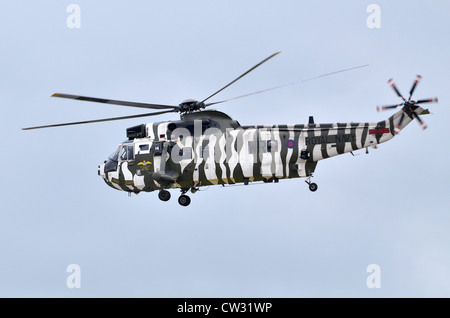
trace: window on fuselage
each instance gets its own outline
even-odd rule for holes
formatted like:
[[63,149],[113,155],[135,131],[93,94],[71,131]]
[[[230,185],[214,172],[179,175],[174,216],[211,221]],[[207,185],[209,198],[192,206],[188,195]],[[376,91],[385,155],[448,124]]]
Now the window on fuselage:
[[275,140],[267,140],[267,152],[277,152],[278,150],[278,142]]
[[132,144],[133,145],[128,145],[127,148],[128,156],[128,160],[134,160],[134,145]]
[[153,145],[153,154],[154,156],[158,156],[162,155],[162,142],[154,142]]
[[121,152],[120,159],[123,161],[129,161],[134,160],[134,146],[133,144],[129,144],[127,145],[123,145],[120,154]]

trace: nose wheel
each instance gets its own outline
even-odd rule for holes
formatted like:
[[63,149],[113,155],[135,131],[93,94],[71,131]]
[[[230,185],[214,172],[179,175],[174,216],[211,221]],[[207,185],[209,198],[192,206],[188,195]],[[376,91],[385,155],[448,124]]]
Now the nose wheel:
[[161,190],[158,195],[159,199],[162,201],[168,201],[171,197],[171,195],[169,191],[165,190]]

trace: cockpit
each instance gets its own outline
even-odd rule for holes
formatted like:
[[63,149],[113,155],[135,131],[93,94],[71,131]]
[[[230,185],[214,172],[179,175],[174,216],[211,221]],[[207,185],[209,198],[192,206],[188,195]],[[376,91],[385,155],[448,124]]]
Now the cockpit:
[[105,163],[104,170],[105,173],[118,170],[117,169],[119,160],[120,157],[120,161],[129,161],[134,160],[134,144],[132,143],[125,143],[120,145],[119,145],[117,149],[109,156]]
[[117,169],[118,163],[119,153],[121,149],[121,146],[119,146],[116,150],[116,151],[111,154],[108,158],[105,163],[104,170],[105,173],[118,170]]

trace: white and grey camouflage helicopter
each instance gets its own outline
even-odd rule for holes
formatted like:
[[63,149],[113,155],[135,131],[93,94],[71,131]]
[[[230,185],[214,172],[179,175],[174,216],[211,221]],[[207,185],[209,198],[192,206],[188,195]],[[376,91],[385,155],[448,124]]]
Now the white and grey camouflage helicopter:
[[391,139],[416,118],[424,130],[426,126],[419,115],[429,114],[429,110],[421,108],[419,104],[437,102],[437,98],[430,98],[413,101],[412,96],[421,78],[417,76],[409,92],[409,98],[405,99],[391,78],[388,82],[402,101],[398,104],[378,107],[377,111],[402,108],[384,121],[371,123],[367,122],[353,123],[316,124],[310,115],[308,124],[242,126],[225,113],[215,110],[203,110],[207,107],[235,99],[365,66],[365,65],[347,69],[217,102],[205,102],[280,52],[277,52],[268,57],[217,91],[201,101],[187,100],[176,106],[123,101],[57,93],[51,96],[56,97],[109,104],[161,110],[157,112],[127,116],[33,127],[22,129],[26,130],[109,121],[160,115],[175,112],[180,113],[180,120],[149,123],[131,127],[126,130],[127,140],[121,143],[113,154],[102,164],[98,166],[98,173],[110,187],[119,190],[134,193],[159,191],[159,200],[168,201],[171,195],[168,189],[180,188],[181,194],[178,199],[179,205],[188,206],[191,200],[186,194],[189,190],[194,193],[203,186],[218,185],[228,185],[242,183],[247,186],[250,182],[277,182],[281,179],[304,178],[311,191],[316,191],[318,187],[316,183],[310,182],[318,161],[335,156],[378,145]]

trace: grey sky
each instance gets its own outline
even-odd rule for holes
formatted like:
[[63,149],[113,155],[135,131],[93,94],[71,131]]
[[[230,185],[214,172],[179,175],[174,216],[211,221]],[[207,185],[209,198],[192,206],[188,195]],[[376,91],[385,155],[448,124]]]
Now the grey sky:
[[[205,1],[20,1],[4,0],[0,2],[1,74],[2,115],[0,127],[5,144],[2,162],[0,241],[0,297],[450,297],[449,171],[448,124],[450,29],[448,1]],[[366,63],[369,67],[222,104],[217,107],[244,125],[306,123],[311,114],[317,122],[380,121],[393,113],[376,113],[376,105],[396,103],[400,100],[385,82],[392,76],[405,96],[417,73],[424,76],[414,95],[418,98],[439,96],[439,103],[428,105],[433,115],[422,116],[429,128],[424,132],[414,121],[397,137],[367,155],[362,151],[356,156],[344,155],[318,163],[314,179],[320,189],[312,194],[301,178],[275,184],[211,188],[193,195],[189,208],[180,207],[175,199],[161,203],[156,193],[132,195],[110,189],[97,175],[97,168],[125,137],[125,128],[146,122],[175,119],[177,115],[23,132],[21,127],[135,114],[138,109],[49,98],[54,92],[175,105],[188,98],[203,99],[264,58],[279,50],[280,54],[214,98],[215,101]],[[66,266],[77,263],[81,268],[81,289],[70,289],[66,285]],[[73,2],[81,7],[81,29],[68,29],[66,7]],[[381,29],[368,29],[366,7],[373,2],[381,7]],[[381,269],[381,289],[369,289],[366,285],[368,264],[378,264]]]

